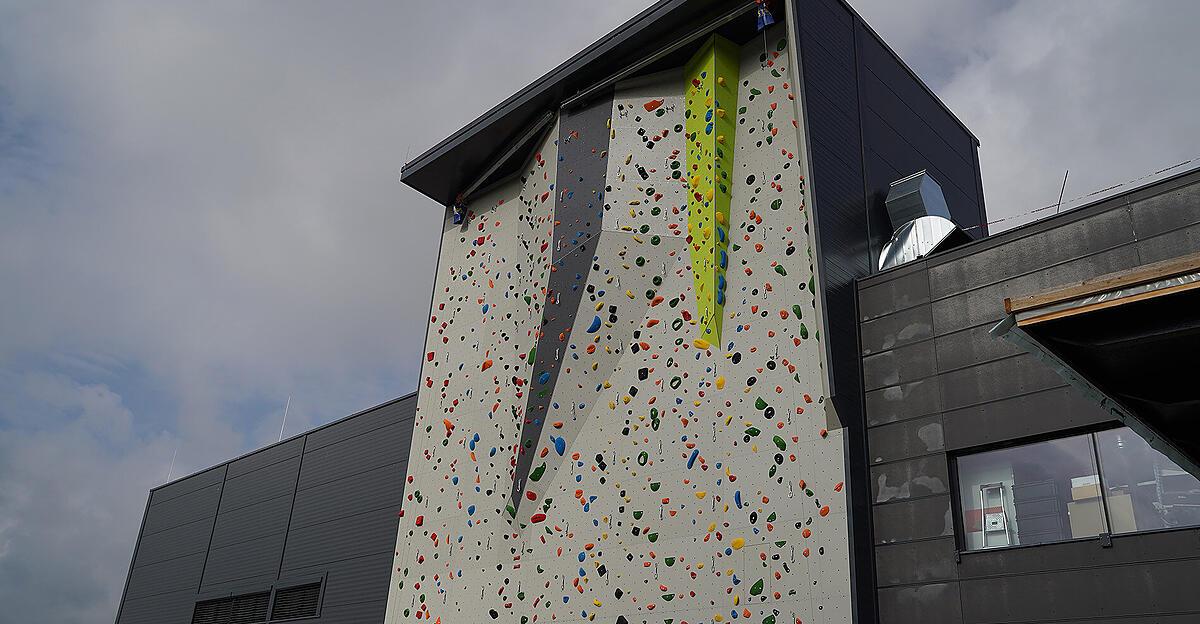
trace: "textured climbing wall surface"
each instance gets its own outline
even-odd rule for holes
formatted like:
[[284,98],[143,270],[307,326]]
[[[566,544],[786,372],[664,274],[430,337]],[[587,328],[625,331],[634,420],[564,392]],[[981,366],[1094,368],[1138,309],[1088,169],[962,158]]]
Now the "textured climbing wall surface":
[[650,622],[674,624],[742,620],[758,623],[850,622],[850,600],[841,431],[824,431],[820,338],[813,294],[811,253],[784,29],[732,51],[727,67],[713,66],[737,101],[719,102],[729,121],[723,155],[728,189],[726,285],[719,340],[704,332],[693,256],[698,235],[688,218],[702,158],[689,158],[688,141],[705,138],[685,129],[688,91],[695,87],[683,68],[621,84],[599,114],[595,106],[563,116],[521,179],[474,200],[464,227],[446,225],[388,609],[388,622]]

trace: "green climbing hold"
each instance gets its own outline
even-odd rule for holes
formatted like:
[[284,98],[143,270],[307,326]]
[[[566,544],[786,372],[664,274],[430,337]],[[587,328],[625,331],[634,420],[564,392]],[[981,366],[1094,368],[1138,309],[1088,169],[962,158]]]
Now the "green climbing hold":
[[764,588],[764,580],[760,578],[752,586],[750,590],[750,595],[755,596],[760,595]]
[[785,268],[781,265],[777,264],[774,268],[775,272],[782,276],[786,276],[787,272]]
[[764,399],[759,396],[756,400],[755,405],[756,409],[760,410],[764,410],[769,406]]
[[782,437],[778,435],[773,437],[773,441],[777,447],[780,451],[786,450],[786,444]]

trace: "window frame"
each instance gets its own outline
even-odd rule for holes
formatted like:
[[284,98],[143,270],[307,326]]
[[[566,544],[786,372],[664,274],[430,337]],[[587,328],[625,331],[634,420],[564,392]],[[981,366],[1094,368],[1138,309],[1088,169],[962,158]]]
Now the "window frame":
[[[974,555],[1002,551],[1096,541],[1103,547],[1111,547],[1113,538],[1117,538],[1200,529],[1198,525],[1153,528],[1120,533],[1112,533],[1112,521],[1108,507],[1108,497],[1103,462],[1098,448],[1097,433],[1129,427],[1119,422],[1111,422],[1101,425],[1069,429],[962,449],[947,453],[950,503],[953,520],[956,559],[960,560],[962,555]],[[1091,536],[1072,538],[1034,544],[1016,544],[975,549],[970,549],[967,545],[959,468],[959,459],[993,451],[1008,449],[1065,439],[1082,435],[1088,436],[1100,486],[1105,532]]]

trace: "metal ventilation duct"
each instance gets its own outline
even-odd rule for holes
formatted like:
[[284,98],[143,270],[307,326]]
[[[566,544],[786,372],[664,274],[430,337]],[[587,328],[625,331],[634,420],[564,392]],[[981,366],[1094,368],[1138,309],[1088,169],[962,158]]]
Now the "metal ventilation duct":
[[893,229],[898,229],[903,225],[919,217],[926,216],[937,216],[949,220],[951,216],[940,185],[924,170],[892,183],[885,203]]
[[878,264],[880,270],[897,266],[928,255],[938,250],[948,248],[971,240],[950,218],[950,213],[940,186],[926,171],[921,171],[892,183],[885,203],[891,223],[895,230],[891,239],[882,249]]

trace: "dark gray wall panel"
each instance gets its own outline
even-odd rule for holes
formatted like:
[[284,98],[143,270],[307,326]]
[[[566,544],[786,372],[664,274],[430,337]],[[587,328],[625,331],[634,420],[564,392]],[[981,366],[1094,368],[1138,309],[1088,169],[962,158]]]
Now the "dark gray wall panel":
[[875,506],[873,511],[876,544],[902,542],[954,535],[954,525],[950,497],[946,495],[884,504]]
[[1136,248],[1130,244],[1106,252],[1047,267],[1039,271],[973,290],[952,297],[933,301],[933,314],[935,330],[939,335],[991,322],[998,322],[1004,315],[1003,300],[1007,297],[1024,296],[1067,285],[1095,276],[1139,266],[1141,262]]
[[962,615],[958,587],[957,583],[935,583],[925,585],[902,587],[883,588],[879,590],[879,624],[922,624],[962,622]]
[[221,482],[193,491],[187,495],[171,499],[159,504],[152,504],[147,513],[143,534],[147,535],[216,515],[221,493]]
[[211,548],[218,548],[280,533],[286,528],[292,503],[291,492],[283,495],[240,507],[233,511],[219,513],[211,538]]
[[860,320],[866,321],[896,312],[920,304],[929,302],[929,276],[925,268],[926,264],[924,260],[920,260],[888,272],[888,280],[875,282],[861,288],[858,295]]
[[227,480],[239,477],[245,474],[300,455],[305,441],[303,436],[263,449],[231,462],[228,467]]
[[210,549],[204,571],[204,587],[222,583],[255,577],[275,576],[279,569],[280,556],[283,549],[285,534],[282,530],[274,534],[259,538]]
[[1112,422],[1113,418],[1096,404],[1084,398],[1070,386],[1062,386],[1053,389],[1005,399],[959,410],[946,411],[943,418],[947,448],[953,450],[964,449],[987,444],[1000,440],[1017,440],[1086,426]]
[[887,386],[897,385],[914,381],[934,375],[937,370],[936,366],[933,341],[924,341],[866,357],[862,359],[864,387],[868,391]]
[[1018,396],[1065,385],[1064,380],[1052,369],[1038,361],[1033,355],[1024,354],[1016,357],[990,362],[973,367],[950,372],[941,376],[942,407],[945,411]]
[[299,528],[355,514],[370,509],[388,508],[398,510],[403,499],[403,486],[398,475],[404,475],[407,462],[387,465],[355,475],[298,491],[292,512],[292,528]]
[[132,599],[184,590],[194,591],[199,587],[205,553],[197,553],[161,562],[133,568],[130,578],[126,599]]
[[224,513],[265,500],[289,495],[294,491],[301,460],[299,455],[234,478],[227,478],[221,498],[220,513]]
[[323,604],[329,606],[370,602],[387,595],[391,569],[394,553],[389,551],[312,567],[289,570],[286,576],[299,579],[327,573],[326,598]]
[[131,599],[125,601],[117,624],[157,624],[186,623],[190,622],[192,617],[195,593],[194,587],[186,590],[141,598]]
[[868,431],[869,447],[871,462],[875,464],[905,459],[937,452],[944,451],[945,447],[942,418],[939,414],[927,417],[873,428]]
[[873,501],[877,503],[945,493],[949,490],[947,463],[945,455],[937,455],[874,466],[871,469]]
[[1097,253],[1133,241],[1133,226],[1125,210],[1114,210],[1089,219],[1073,222],[1038,235],[1017,238],[1002,245],[971,254],[955,261],[930,265],[929,273],[931,293],[935,300],[984,285],[1000,282],[1070,260]]
[[133,565],[135,567],[163,561],[185,555],[206,551],[213,526],[211,517],[199,520],[144,536],[139,542]]
[[1129,208],[1135,232],[1140,240],[1167,232],[1200,222],[1200,185],[1189,185],[1158,194],[1132,203]]
[[993,336],[989,333],[994,324],[990,323],[979,326],[938,336],[934,341],[939,372],[945,372],[976,365],[1022,353],[1021,349],[1007,340]]
[[860,327],[861,352],[864,356],[892,349],[933,337],[932,313],[930,307],[921,305],[880,318],[862,323]]
[[299,480],[299,489],[303,489],[390,464],[394,464],[406,457],[411,440],[411,426],[406,427],[402,422],[380,428],[368,435],[361,435],[305,453]]
[[954,555],[956,548],[953,537],[898,544],[881,545],[876,548],[876,559],[877,580],[880,587],[895,585],[953,580],[959,577]]
[[940,382],[938,377],[931,377],[918,381],[868,392],[865,397],[866,419],[868,426],[874,426],[924,416],[940,410],[941,400]]
[[156,505],[178,497],[182,495],[189,494],[206,487],[221,483],[225,476],[226,466],[220,465],[161,487],[152,491],[150,505]]
[[328,445],[376,430],[381,427],[404,422],[410,430],[415,416],[416,399],[415,394],[359,414],[330,426],[309,433],[305,445],[306,451],[313,451]]
[[1195,590],[1196,560],[1166,562],[1150,566],[1122,565],[1093,570],[1083,569],[976,580],[963,580],[960,584],[965,622],[996,622],[996,614],[1002,614],[1008,622],[1028,622],[1126,616],[1142,616],[1158,613],[1200,612],[1200,593]]
[[[398,522],[397,511],[393,509],[367,512],[315,525],[293,529],[289,532],[283,566],[284,572],[348,558],[379,553],[383,551],[394,552],[394,539]],[[383,549],[379,548],[381,544],[387,544]],[[390,536],[392,543],[387,543]]]
[[377,622],[382,622],[386,609],[387,599],[369,602],[331,606],[328,608],[322,608],[321,617],[313,620],[304,620],[316,624],[351,624]]
[[1182,229],[1173,231],[1151,238],[1139,241],[1137,245],[1138,252],[1143,262],[1150,263],[1177,258],[1197,251],[1200,247],[1200,225],[1193,225]]

